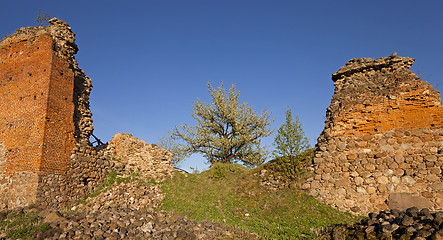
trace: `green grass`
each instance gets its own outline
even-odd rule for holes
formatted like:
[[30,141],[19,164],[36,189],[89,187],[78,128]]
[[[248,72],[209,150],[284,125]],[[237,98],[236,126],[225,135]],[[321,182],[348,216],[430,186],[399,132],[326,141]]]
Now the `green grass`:
[[10,212],[3,220],[0,220],[0,231],[6,234],[6,239],[34,239],[35,234],[38,230],[45,231],[50,228],[49,224],[42,224],[41,222],[42,218],[38,217],[38,213],[33,212],[27,213]]
[[130,176],[124,177],[120,177],[118,172],[112,172],[108,174],[108,175],[105,182],[97,187],[94,192],[88,195],[84,196],[83,200],[80,200],[79,203],[84,204],[86,204],[86,200],[89,198],[97,197],[100,193],[105,192],[115,183],[119,184],[123,182],[127,183],[128,182],[134,181],[138,181],[143,184],[158,184],[152,179],[144,180],[140,178],[138,173],[130,172]]
[[179,173],[173,180],[165,182],[161,187],[166,196],[163,202],[162,209],[187,216],[197,221],[205,220],[218,222],[250,232],[254,232],[266,239],[311,239],[316,237],[320,229],[338,223],[351,223],[360,219],[348,213],[340,212],[318,201],[313,197],[288,188],[282,189],[276,192],[271,192],[260,186],[258,176],[254,175],[257,171],[251,170],[235,164],[215,164],[210,170],[197,174],[190,174],[186,176]]

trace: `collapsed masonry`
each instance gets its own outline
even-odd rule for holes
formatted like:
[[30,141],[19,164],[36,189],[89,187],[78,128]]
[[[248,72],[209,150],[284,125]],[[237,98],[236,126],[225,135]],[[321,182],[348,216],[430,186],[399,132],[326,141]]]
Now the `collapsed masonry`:
[[335,83],[335,91],[326,115],[325,127],[318,140],[314,163],[315,177],[309,179],[303,187],[313,195],[317,195],[321,200],[342,210],[350,210],[357,213],[363,214],[388,208],[404,209],[411,206],[436,210],[443,210],[443,180],[442,176],[443,154],[443,108],[438,91],[434,90],[430,84],[421,80],[409,69],[415,60],[407,57],[398,57],[395,53],[391,56],[377,59],[352,59],[343,67],[333,74],[332,79]]
[[175,172],[175,168],[171,165],[171,161],[173,154],[166,150],[153,144],[151,145],[142,140],[136,138],[130,134],[124,133],[116,133],[107,145],[106,149],[104,149],[104,155],[109,159],[115,159],[124,165],[126,171],[129,171],[138,175],[143,179],[151,179],[160,182],[172,177]]
[[[88,140],[93,130],[91,114],[89,107],[89,95],[92,89],[91,81],[79,67],[74,57],[78,50],[75,41],[75,36],[68,24],[53,17],[47,27],[33,27],[21,28],[14,34],[5,37],[0,43],[0,210],[17,208],[37,203],[45,207],[57,208],[67,206],[81,199],[86,195],[92,193],[110,172],[124,172],[125,164],[110,160],[109,151],[94,149]],[[162,152],[162,164],[169,164],[171,159]]]

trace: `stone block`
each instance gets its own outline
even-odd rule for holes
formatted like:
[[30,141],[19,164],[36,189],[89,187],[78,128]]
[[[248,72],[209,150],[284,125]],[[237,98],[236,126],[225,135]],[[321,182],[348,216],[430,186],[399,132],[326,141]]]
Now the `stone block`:
[[350,183],[351,183],[349,178],[344,178],[340,179],[335,182],[335,186],[338,187],[345,187],[350,185]]
[[374,171],[376,169],[375,165],[371,164],[367,164],[366,166],[365,164],[365,170],[368,171]]
[[375,187],[371,186],[367,187],[367,190],[366,190],[368,194],[372,194],[376,193],[376,189],[377,190]]
[[377,183],[382,184],[387,184],[389,181],[387,177],[386,176],[382,176],[378,178],[377,179]]
[[356,185],[362,185],[364,181],[363,178],[359,177],[356,177],[354,180]]
[[431,189],[433,189],[435,191],[443,191],[443,182],[437,182],[439,183],[434,183],[430,185]]
[[319,181],[316,180],[314,181],[310,184],[311,189],[317,189],[321,187],[321,185]]
[[415,196],[410,193],[390,193],[388,199],[388,206],[390,209],[394,209],[405,210],[408,208],[412,207],[416,207],[420,209],[427,208],[433,208],[433,203],[429,200],[425,198],[419,196]]
[[431,169],[430,167],[430,172],[434,174],[440,174],[442,172],[440,167],[432,167]]

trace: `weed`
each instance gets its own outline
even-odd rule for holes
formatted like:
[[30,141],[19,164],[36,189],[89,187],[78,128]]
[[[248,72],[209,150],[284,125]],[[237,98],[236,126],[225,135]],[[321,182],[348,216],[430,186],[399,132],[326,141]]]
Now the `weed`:
[[116,183],[119,184],[124,182],[125,183],[129,182],[134,179],[131,177],[119,177],[116,179]]
[[36,20],[39,25],[39,26],[43,26],[47,21],[48,23],[48,19],[49,21],[51,17],[50,16],[47,11],[44,16],[41,16],[40,11],[41,13],[41,9],[40,8],[37,14],[36,19]]

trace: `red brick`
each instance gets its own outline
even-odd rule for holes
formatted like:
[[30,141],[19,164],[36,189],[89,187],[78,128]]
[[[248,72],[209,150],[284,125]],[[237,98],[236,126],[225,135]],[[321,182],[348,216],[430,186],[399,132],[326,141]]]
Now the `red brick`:
[[42,34],[30,39],[17,39],[1,46],[0,51],[0,91],[1,95],[0,108],[0,142],[4,144],[6,155],[6,176],[20,171],[43,172],[64,172],[70,156],[70,151],[74,146],[74,127],[73,122],[74,106],[73,101],[74,75],[67,62],[59,58],[53,50],[53,38],[48,34]]

